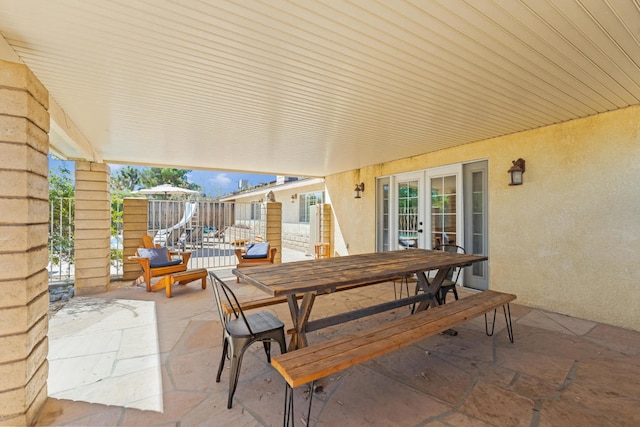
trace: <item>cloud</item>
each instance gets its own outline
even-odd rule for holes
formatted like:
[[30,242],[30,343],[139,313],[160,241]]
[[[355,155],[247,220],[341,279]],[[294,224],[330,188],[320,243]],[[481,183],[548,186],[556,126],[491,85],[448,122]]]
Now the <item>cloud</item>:
[[213,184],[225,187],[232,183],[232,179],[225,173],[219,173],[208,179],[208,181],[212,183]]

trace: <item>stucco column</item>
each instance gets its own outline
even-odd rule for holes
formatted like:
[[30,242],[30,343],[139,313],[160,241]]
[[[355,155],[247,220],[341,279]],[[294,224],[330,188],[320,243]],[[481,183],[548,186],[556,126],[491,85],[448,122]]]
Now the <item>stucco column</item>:
[[142,237],[148,233],[148,200],[144,198],[125,198],[123,208],[123,281],[134,280],[138,278],[142,273],[139,262],[127,260],[129,256],[134,256],[137,248],[142,244]]
[[269,242],[270,246],[278,249],[273,263],[277,264],[281,263],[282,259],[282,202],[266,202],[266,224],[265,241]]
[[99,163],[87,162],[76,162],[75,175],[76,180],[75,203],[75,291],[76,295],[84,295],[107,291],[110,281],[110,231],[111,219],[110,196],[110,173],[108,165]]
[[47,91],[25,65],[0,61],[0,183],[0,302],[0,425],[32,425],[47,398],[48,364],[46,358],[48,351],[48,323],[47,314],[49,305],[47,263],[48,218],[48,144],[49,120]]

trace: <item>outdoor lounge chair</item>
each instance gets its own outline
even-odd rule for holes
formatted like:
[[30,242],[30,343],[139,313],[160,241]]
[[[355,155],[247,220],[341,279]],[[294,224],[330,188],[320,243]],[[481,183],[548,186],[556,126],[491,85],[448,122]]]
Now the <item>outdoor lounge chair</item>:
[[[271,341],[279,342],[281,353],[286,353],[286,344],[284,330],[284,323],[271,313],[262,311],[245,315],[235,295],[227,284],[217,277],[211,270],[209,274],[211,279],[221,323],[223,327],[223,345],[221,358],[215,382],[220,382],[221,376],[227,356],[231,359],[231,369],[229,381],[229,390],[227,408],[231,409],[233,398],[237,385],[240,372],[243,354],[253,343],[262,342],[269,364],[271,360]],[[233,309],[233,316],[227,316],[223,310],[223,302]]]
[[[275,256],[277,252],[277,247],[270,248],[269,242],[260,242],[254,243],[248,245],[246,250],[242,249],[235,249],[235,253],[238,260],[237,268],[265,265],[274,263]],[[239,282],[239,278],[237,278],[237,282]]]
[[[131,261],[137,261],[140,265],[142,269],[147,291],[151,291],[151,278],[156,277],[163,276],[168,274],[186,271],[188,262],[191,255],[191,252],[173,252],[159,245],[154,245],[152,239],[148,236],[143,236],[143,246],[137,249],[135,256],[127,257]],[[173,259],[174,256],[179,256],[181,259]]]

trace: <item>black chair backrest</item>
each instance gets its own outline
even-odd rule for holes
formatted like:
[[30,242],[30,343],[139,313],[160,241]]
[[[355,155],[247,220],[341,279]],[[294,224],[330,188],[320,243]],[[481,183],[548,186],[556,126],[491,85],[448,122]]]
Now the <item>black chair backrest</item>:
[[216,300],[218,311],[223,328],[227,321],[227,317],[226,317],[222,307],[223,296],[228,305],[232,308],[235,319],[241,319],[245,324],[247,329],[252,336],[254,334],[241,308],[236,296],[227,284],[223,281],[213,272],[209,271],[210,276]]
[[[465,254],[466,252],[464,248],[460,246],[453,244],[442,244],[434,247],[433,250],[437,250],[455,253]],[[458,280],[462,269],[463,268],[457,267],[450,270],[449,274],[447,278],[456,284]]]

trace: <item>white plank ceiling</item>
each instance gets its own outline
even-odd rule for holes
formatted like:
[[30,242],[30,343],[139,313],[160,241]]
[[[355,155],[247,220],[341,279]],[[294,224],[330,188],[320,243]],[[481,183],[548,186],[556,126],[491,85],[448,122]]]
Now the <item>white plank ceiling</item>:
[[[111,163],[156,165],[308,176],[322,176],[561,122],[640,103],[640,6],[637,0],[356,0],[352,1],[216,0],[0,0],[0,34],[49,90],[51,95],[90,143],[98,158]],[[52,134],[52,143],[66,156],[83,157]]]

